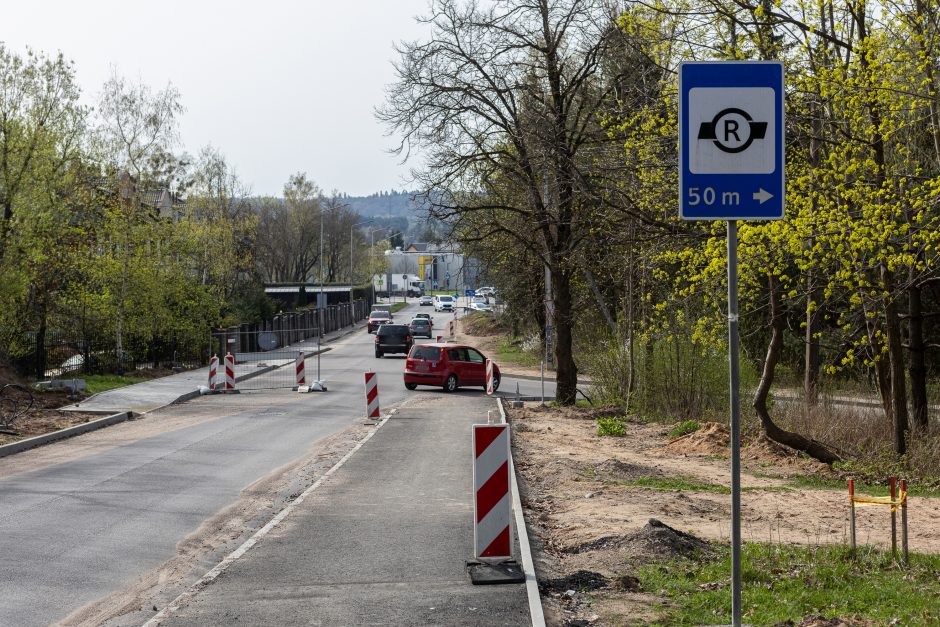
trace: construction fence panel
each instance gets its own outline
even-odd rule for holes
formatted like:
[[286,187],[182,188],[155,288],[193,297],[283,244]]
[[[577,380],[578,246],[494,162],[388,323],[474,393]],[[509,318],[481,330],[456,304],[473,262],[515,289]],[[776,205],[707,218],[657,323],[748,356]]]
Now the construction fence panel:
[[306,385],[315,380],[318,339],[325,335],[351,326],[368,316],[369,306],[366,301],[359,300],[329,306],[321,309],[313,308],[277,314],[271,320],[255,324],[243,324],[220,329],[212,333],[210,343],[210,356],[217,355],[221,363],[227,353],[233,355],[235,366],[236,389],[249,390],[297,388],[297,360],[300,353],[304,353]]

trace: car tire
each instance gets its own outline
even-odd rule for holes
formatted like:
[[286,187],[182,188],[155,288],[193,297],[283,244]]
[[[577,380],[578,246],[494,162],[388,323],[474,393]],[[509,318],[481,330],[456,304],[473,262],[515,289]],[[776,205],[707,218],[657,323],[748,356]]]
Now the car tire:
[[407,382],[404,384],[407,390],[414,390],[418,387],[416,383],[411,383]]
[[449,393],[457,390],[458,384],[457,378],[455,374],[450,374],[446,380],[443,386],[444,391]]
[[380,358],[383,357],[383,352],[376,350],[375,352],[375,356],[376,358]]
[[[493,379],[493,390],[495,393],[498,389],[500,384],[500,377],[496,374]],[[486,387],[485,385],[484,388]]]

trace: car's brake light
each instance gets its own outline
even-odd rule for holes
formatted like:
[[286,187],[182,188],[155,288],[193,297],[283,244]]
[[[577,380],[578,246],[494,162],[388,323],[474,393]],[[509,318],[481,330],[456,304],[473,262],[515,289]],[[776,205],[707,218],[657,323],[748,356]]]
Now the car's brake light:
[[376,333],[375,339],[374,337],[375,341],[375,342],[379,342],[380,340],[380,335],[379,337]]

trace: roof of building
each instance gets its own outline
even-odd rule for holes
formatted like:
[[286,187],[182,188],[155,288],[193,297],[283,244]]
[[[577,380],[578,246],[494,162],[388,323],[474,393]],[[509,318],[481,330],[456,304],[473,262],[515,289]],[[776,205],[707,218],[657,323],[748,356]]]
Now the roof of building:
[[[308,295],[312,295],[322,291],[325,293],[331,293],[348,292],[354,288],[354,286],[348,285],[325,285],[321,286],[316,284],[304,284],[305,291]],[[271,294],[280,293],[299,293],[301,285],[281,285],[279,286],[265,286],[265,293]]]

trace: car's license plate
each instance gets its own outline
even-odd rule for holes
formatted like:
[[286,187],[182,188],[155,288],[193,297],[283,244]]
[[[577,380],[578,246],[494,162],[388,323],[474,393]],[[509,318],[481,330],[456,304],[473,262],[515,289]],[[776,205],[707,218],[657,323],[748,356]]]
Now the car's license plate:
[[416,371],[421,372],[427,372],[428,370],[428,365],[425,363],[417,363],[415,369]]

